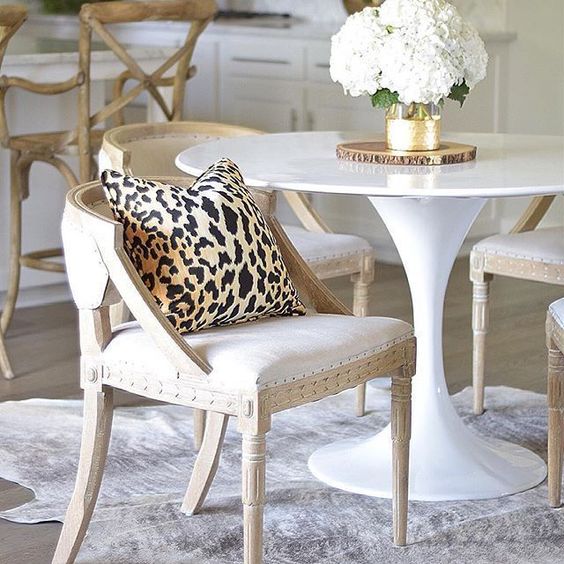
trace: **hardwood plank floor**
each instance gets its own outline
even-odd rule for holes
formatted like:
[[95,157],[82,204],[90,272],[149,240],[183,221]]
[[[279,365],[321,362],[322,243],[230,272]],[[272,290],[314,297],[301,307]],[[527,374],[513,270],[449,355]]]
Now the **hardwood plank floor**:
[[[78,382],[78,354],[77,317],[73,304],[57,304],[48,306],[18,310],[7,338],[7,345],[17,377],[11,382],[0,379],[0,401],[37,397],[56,398],[77,397],[80,393]],[[492,285],[491,306],[491,330],[488,338],[487,385],[505,385],[545,392],[546,356],[544,345],[544,322],[548,303],[564,295],[564,288],[498,277]],[[450,390],[453,394],[471,383],[471,285],[468,281],[468,259],[462,259],[456,264],[448,289],[445,316],[445,366]],[[44,564],[50,561],[60,530],[60,524],[17,525],[0,519],[0,562],[14,564]],[[377,280],[371,290],[371,314],[411,319],[411,308],[407,283],[401,266],[378,265]],[[34,497],[29,490],[0,479],[0,510],[24,503]],[[351,286],[346,278],[329,282],[330,287],[347,303],[351,302]],[[117,404],[130,404],[138,401],[133,397],[122,394],[117,397]]]

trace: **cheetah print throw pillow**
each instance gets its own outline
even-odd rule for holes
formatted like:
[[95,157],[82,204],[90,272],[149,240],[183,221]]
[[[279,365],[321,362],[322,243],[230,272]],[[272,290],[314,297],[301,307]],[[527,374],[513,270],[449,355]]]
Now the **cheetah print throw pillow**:
[[124,226],[124,248],[140,276],[167,318],[180,333],[194,332],[206,328],[248,321],[267,316],[304,315],[305,310],[291,281],[272,233],[251,194],[245,186],[239,168],[228,159],[222,159],[213,165],[189,187],[180,187],[123,175],[112,170],[102,173],[102,183],[114,216]]

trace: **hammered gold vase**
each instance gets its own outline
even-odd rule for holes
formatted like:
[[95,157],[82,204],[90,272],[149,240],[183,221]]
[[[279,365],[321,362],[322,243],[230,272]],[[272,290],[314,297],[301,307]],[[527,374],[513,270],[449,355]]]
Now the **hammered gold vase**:
[[418,103],[406,104],[399,103],[391,105],[386,114],[386,144],[388,149],[399,151],[431,151],[439,149],[440,145],[441,116],[439,106],[435,104],[422,104]]

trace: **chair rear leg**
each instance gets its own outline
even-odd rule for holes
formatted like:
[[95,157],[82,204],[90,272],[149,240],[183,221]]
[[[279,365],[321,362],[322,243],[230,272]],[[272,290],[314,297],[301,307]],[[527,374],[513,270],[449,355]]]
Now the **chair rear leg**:
[[84,389],[84,415],[82,439],[79,465],[73,494],[66,513],[63,527],[53,559],[53,564],[65,564],[74,562],[81,545],[90,521],[97,499],[101,483],[110,439],[113,411],[113,389],[104,387],[101,392],[91,389]]
[[402,370],[401,374],[392,375],[391,404],[391,414],[393,477],[392,493],[393,515],[393,540],[396,545],[402,546],[406,545],[407,531],[408,497],[409,463],[409,449],[411,433],[411,375],[406,375]]
[[182,504],[181,511],[189,516],[198,513],[207,496],[208,492],[216,474],[223,444],[228,422],[230,416],[214,412],[208,412],[207,417],[207,422],[203,442],[198,454],[187,490]]
[[473,288],[472,324],[473,332],[473,361],[472,365],[473,377],[473,393],[474,399],[473,404],[474,414],[479,415],[484,412],[485,359],[485,349],[486,337],[489,326],[489,280],[485,279],[481,282],[473,281]]
[[266,439],[265,434],[251,434],[243,433],[242,478],[242,496],[244,519],[244,564],[263,564],[263,517],[265,501],[265,493]]
[[193,409],[193,435],[194,447],[196,451],[199,451],[202,446],[203,441],[206,427],[206,411],[199,409]]
[[[352,276],[353,286],[353,312],[355,316],[363,317],[368,315],[369,295],[369,289],[374,279],[374,257],[371,255],[363,257],[361,265],[360,272]],[[366,411],[366,383],[359,385],[356,389],[356,397],[355,412],[356,416],[361,417],[365,415]]]
[[551,507],[560,507],[561,503],[562,476],[563,466],[564,411],[564,354],[553,345],[549,350],[548,375],[548,406],[549,410],[548,419],[548,475],[549,503]]

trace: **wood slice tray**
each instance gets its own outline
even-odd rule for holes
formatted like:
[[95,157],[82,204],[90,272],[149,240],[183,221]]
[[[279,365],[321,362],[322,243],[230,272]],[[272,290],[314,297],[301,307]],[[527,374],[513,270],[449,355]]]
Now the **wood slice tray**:
[[337,157],[340,159],[366,163],[393,165],[439,165],[456,164],[471,161],[476,158],[477,148],[474,146],[446,141],[441,142],[439,149],[432,151],[394,151],[387,149],[384,141],[360,141],[337,144]]

